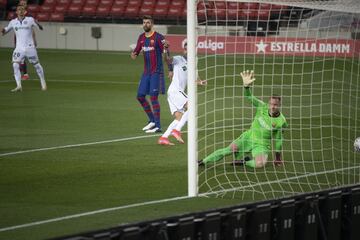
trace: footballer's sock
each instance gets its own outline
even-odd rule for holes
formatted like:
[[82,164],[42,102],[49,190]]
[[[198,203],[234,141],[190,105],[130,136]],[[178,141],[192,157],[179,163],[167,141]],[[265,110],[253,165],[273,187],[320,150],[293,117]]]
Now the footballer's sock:
[[18,87],[22,88],[21,87],[21,74],[20,70],[19,63],[13,63],[14,75],[17,86]]
[[47,86],[46,85],[44,74],[44,72],[42,66],[41,67],[40,63],[38,63],[34,65],[34,69],[35,68],[38,75],[40,79],[42,89],[46,89]]
[[175,119],[172,123],[171,121],[171,123],[165,132],[162,136],[163,137],[168,138],[170,135],[172,131],[177,125],[179,122],[179,121]]
[[245,165],[252,168],[256,168],[256,163],[254,159],[250,159],[252,160],[245,161]]
[[214,162],[218,161],[224,157],[225,156],[232,154],[234,152],[229,148],[231,147],[227,147],[222,149],[217,150],[205,158],[203,159],[203,163]]
[[176,130],[180,132],[182,128],[186,123],[188,119],[188,111],[186,111],[182,116],[178,124],[175,128]]
[[158,100],[158,96],[151,96],[150,99],[151,99],[152,109],[153,109],[154,119],[156,126],[157,127],[160,129],[161,129],[160,118],[160,105]]
[[153,113],[149,104],[145,97],[146,96],[137,96],[137,99],[140,103],[143,108],[149,119],[149,122],[154,122],[154,118]]
[[22,74],[27,74],[27,65],[25,61],[21,63],[20,64],[20,70]]

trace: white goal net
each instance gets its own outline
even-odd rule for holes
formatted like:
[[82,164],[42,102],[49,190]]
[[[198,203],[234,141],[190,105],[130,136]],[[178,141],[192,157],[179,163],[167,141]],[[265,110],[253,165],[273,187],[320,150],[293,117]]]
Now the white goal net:
[[[250,128],[257,110],[244,95],[244,89],[240,75],[243,70],[254,70],[256,81],[250,88],[253,95],[266,103],[273,94],[281,95],[281,111],[287,120],[288,126],[283,132],[282,157],[284,166],[274,166],[274,149],[272,145],[265,167],[256,168],[232,165],[233,160],[239,160],[237,154],[228,154],[221,159],[198,167],[197,176],[197,190],[200,195],[236,198],[247,200],[275,198],[351,184],[360,183],[360,153],[354,152],[353,143],[360,133],[360,1],[290,1],[209,1],[201,0],[196,3],[197,15],[196,33],[197,71],[200,77],[209,81],[206,87],[197,87],[197,111],[196,115],[197,133],[197,148],[194,158],[198,160],[205,158],[217,150],[226,148],[244,132]],[[244,155],[253,159],[251,152]]]

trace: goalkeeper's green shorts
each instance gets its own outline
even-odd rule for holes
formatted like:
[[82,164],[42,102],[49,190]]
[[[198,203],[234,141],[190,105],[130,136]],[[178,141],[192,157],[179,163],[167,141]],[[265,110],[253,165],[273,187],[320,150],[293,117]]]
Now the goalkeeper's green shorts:
[[269,155],[270,149],[270,145],[265,145],[253,140],[251,136],[251,131],[247,131],[242,134],[241,134],[239,138],[235,139],[233,142],[238,148],[240,155],[244,155],[246,153],[251,153],[253,157],[255,157],[259,155]]

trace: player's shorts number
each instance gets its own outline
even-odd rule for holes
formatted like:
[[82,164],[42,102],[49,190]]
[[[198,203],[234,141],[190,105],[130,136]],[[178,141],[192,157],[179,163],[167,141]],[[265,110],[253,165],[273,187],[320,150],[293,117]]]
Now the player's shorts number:
[[13,55],[14,60],[15,59],[20,57],[21,54],[18,52],[14,52]]

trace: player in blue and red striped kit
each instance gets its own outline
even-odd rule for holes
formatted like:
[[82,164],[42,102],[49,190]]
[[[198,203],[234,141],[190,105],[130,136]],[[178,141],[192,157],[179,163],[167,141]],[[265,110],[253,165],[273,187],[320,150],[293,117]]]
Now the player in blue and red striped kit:
[[[148,124],[142,129],[147,133],[161,132],[160,115],[160,106],[158,98],[159,93],[164,94],[165,92],[165,85],[162,55],[164,51],[164,46],[167,44],[163,35],[153,30],[154,21],[150,16],[143,16],[143,26],[144,32],[139,37],[135,48],[131,54],[132,59],[135,59],[142,51],[144,56],[144,70],[138,87],[137,98],[143,108],[149,119]],[[150,94],[151,107],[145,96]],[[169,71],[172,71],[172,66],[169,66]]]

